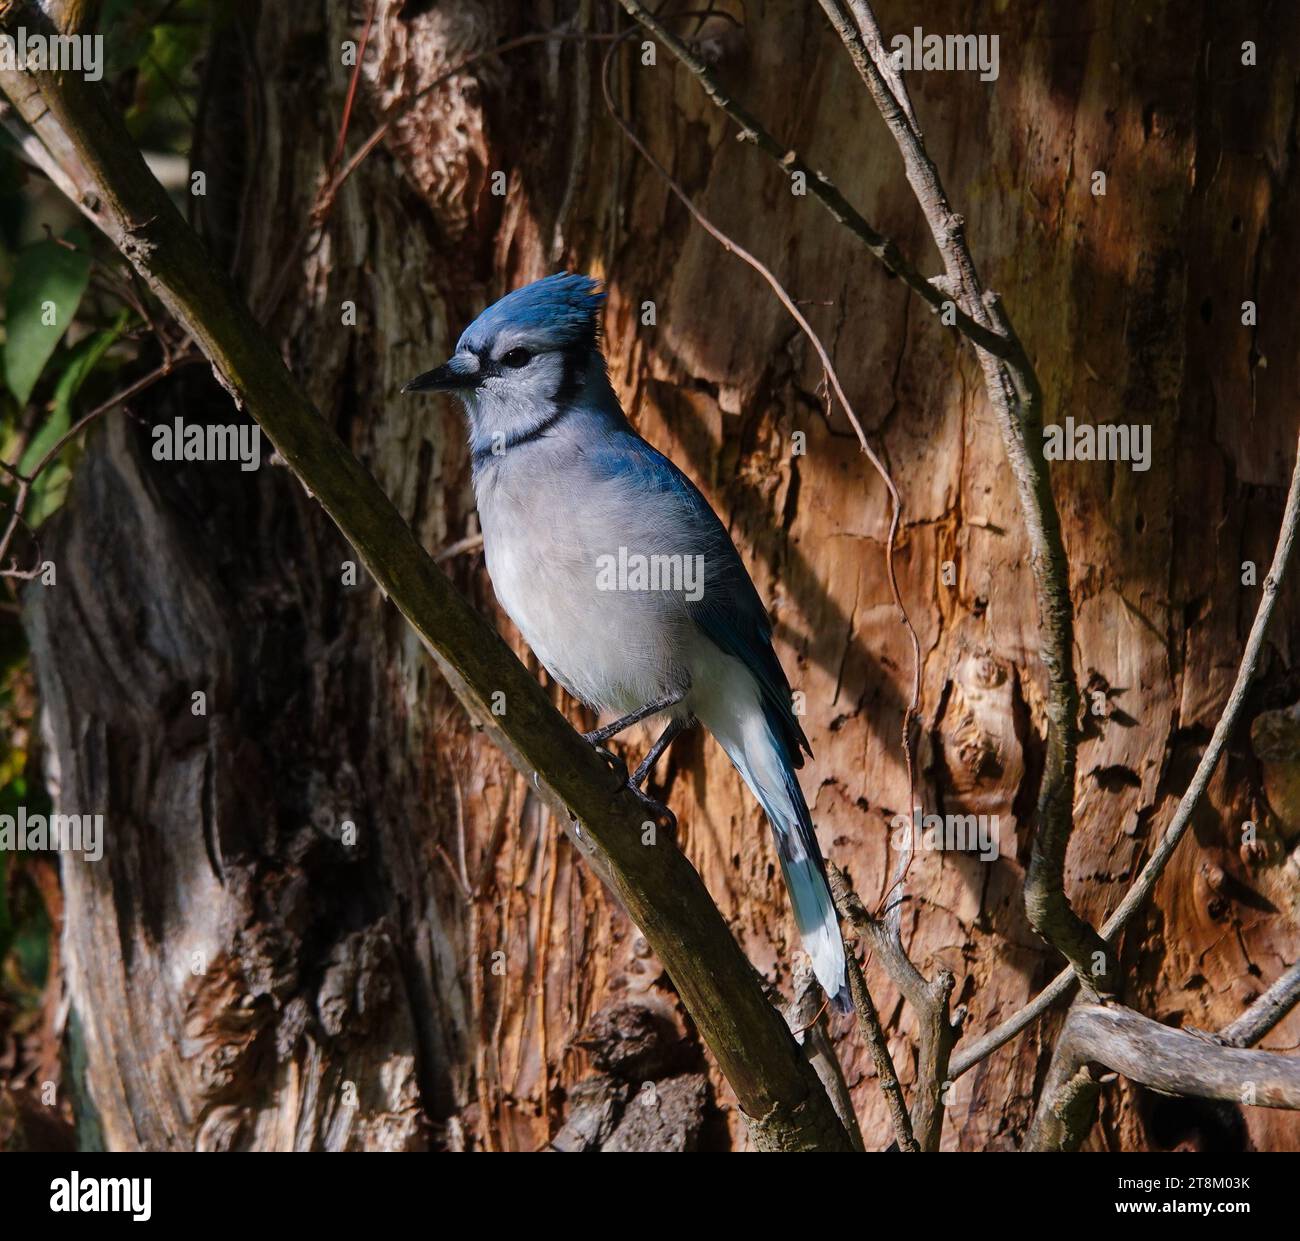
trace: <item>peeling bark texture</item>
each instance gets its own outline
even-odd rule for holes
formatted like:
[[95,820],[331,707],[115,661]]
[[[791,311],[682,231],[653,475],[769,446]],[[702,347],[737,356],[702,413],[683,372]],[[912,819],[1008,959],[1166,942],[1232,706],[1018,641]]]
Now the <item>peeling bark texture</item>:
[[[66,974],[103,1143],[120,1149],[744,1149],[747,1128],[646,943],[501,753],[472,727],[414,634],[371,583],[343,584],[349,549],[286,470],[153,462],[147,428],[121,415],[103,420],[48,537],[59,585],[25,594],[45,713],[46,769],[61,811],[102,810],[112,842],[101,864],[64,861]],[[1176,804],[1226,698],[1275,538],[1297,430],[1293,292],[1300,280],[1295,68],[1300,9],[1174,3],[999,6],[942,0],[924,7],[924,29],[1000,35],[1000,74],[910,74],[915,110],[987,284],[1003,296],[1044,384],[1046,422],[1151,424],[1151,468],[1076,460],[1052,467],[1075,604],[1075,659],[1084,701],[1067,894],[1094,926],[1117,904]],[[761,282],[699,229],[608,120],[596,72],[607,45],[565,41],[489,57],[418,100],[350,179],[266,327],[297,376],[431,550],[476,532],[462,420],[450,401],[398,397],[401,382],[443,360],[464,324],[495,296],[564,264],[608,278],[606,341],[613,379],[637,428],[692,475],[723,517],[766,600],[816,757],[801,773],[823,844],[872,910],[888,883],[891,819],[909,808],[898,738],[912,671],[883,567],[889,502],[838,411],[828,415],[815,358]],[[997,858],[920,848],[908,876],[902,937],[927,978],[951,970],[968,1038],[1009,1016],[1061,968],[1025,920],[1022,893],[1048,717],[1026,531],[974,354],[813,201],[745,143],[670,56],[644,66],[639,34],[615,52],[619,107],[708,217],[771,265],[816,324],[906,500],[897,574],[925,653],[918,800],[932,813],[998,816]],[[1178,855],[1121,942],[1121,999],[1164,1026],[1226,1027],[1300,955],[1300,676],[1291,663],[1299,613],[1295,573],[1287,581],[1249,712]],[[362,27],[370,0],[248,7],[212,48],[204,144],[209,238],[259,308],[307,216],[335,140],[348,78],[336,50]],[[703,44],[720,79],[929,274],[941,269],[891,140],[820,6],[799,0],[721,0]],[[654,791],[677,812],[681,842],[756,968],[789,1002],[798,946],[767,825],[717,745],[691,732],[661,762]],[[597,32],[628,25],[615,3],[378,0],[348,147],[469,52],[582,15]],[[1058,1010],[944,1091],[943,1149],[1016,1149],[1026,1138],[1065,1010]],[[1105,1086],[1086,1148],[1146,1149],[1204,1144],[1207,1111],[1124,1079]],[[830,1026],[869,1151],[894,1136],[869,1055],[845,1017]],[[230,400],[194,367],[135,405],[147,419],[231,420]],[[866,971],[910,1103],[919,1023],[875,960]],[[1296,1114],[1230,1104],[1232,1141],[1261,1150],[1300,1147]],[[524,653],[474,552],[447,563],[458,585]],[[886,39],[922,20],[917,6],[893,0],[877,7]],[[1261,1046],[1300,1041],[1294,1011]],[[1259,65],[1241,65],[1242,40],[1257,41]]]

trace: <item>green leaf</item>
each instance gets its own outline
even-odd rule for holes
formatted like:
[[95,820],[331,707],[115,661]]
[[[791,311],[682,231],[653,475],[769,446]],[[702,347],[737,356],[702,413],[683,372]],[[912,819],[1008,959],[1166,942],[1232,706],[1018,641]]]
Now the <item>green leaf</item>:
[[47,453],[70,428],[72,421],[72,402],[82,385],[110,347],[121,337],[129,322],[129,314],[124,311],[119,316],[113,327],[94,334],[82,340],[67,353],[67,363],[57,383],[51,415],[32,439],[22,457],[18,467],[21,473],[29,474]]
[[79,248],[73,251],[54,241],[41,241],[24,248],[18,255],[6,302],[6,336],[3,359],[6,383],[20,405],[26,404],[47,362],[73,318],[89,280],[90,262],[85,235],[74,229],[67,239]]
[[23,520],[28,527],[34,530],[61,507],[65,499],[72,475],[70,470],[61,462],[56,461],[50,465],[32,485]]

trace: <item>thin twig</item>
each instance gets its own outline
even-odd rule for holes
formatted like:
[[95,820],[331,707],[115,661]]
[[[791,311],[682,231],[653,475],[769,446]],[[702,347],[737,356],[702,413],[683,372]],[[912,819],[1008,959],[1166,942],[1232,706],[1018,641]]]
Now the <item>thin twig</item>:
[[483,537],[481,533],[466,536],[449,544],[439,551],[434,557],[435,563],[442,563],[464,553],[477,551],[483,547]]
[[30,580],[40,572],[39,551],[35,568],[18,570],[15,560],[9,568],[2,567],[19,524],[26,525],[23,517],[33,484],[69,443],[93,421],[145,390],[178,367],[203,361],[202,356],[195,353],[173,358],[131,384],[83,416],[46,452],[28,474],[21,473],[15,466],[0,462],[18,483],[6,528],[0,538],[0,576]]
[[805,1057],[815,1070],[848,1134],[855,1151],[864,1152],[865,1146],[844,1071],[830,1034],[826,1014],[829,1003],[812,970],[810,961],[804,956],[797,961],[792,974],[793,999],[784,1012],[794,1038],[802,1045]]
[[91,422],[124,402],[133,398],[178,368],[203,362],[202,354],[196,352],[175,357],[151,371],[84,415],[52,446],[33,469],[28,481],[34,481],[55,459],[66,445],[82,431]]
[[[591,58],[586,45],[580,45],[574,58],[572,92],[574,116],[569,140],[571,149],[565,185],[555,215],[551,244],[551,261],[558,263],[564,256],[568,223],[585,177],[590,154],[591,94]],[[591,24],[593,0],[579,0],[575,20],[579,33],[588,33]]]
[[961,1008],[955,1021],[949,1009],[955,980],[950,970],[940,970],[932,982],[923,976],[908,955],[891,925],[869,913],[841,870],[832,862],[827,867],[837,911],[868,941],[884,969],[916,1014],[918,1026],[917,1068],[911,1122],[919,1149],[927,1153],[938,1149],[942,1131],[945,1086],[950,1082],[949,1055],[960,1034]]
[[625,10],[664,45],[693,74],[713,102],[740,126],[739,139],[753,143],[791,175],[802,175],[808,189],[839,223],[850,229],[882,263],[939,312],[954,311],[956,328],[997,356],[1010,356],[1012,343],[970,317],[941,286],[930,281],[905,258],[893,240],[874,229],[848,201],[825,174],[808,166],[794,148],[777,140],[745,107],[731,98],[702,61],[637,0],[619,0]]
[[855,955],[847,952],[846,959],[849,985],[857,1016],[859,1032],[871,1051],[881,1089],[886,1101],[900,1151],[910,1153],[919,1153],[921,1149],[917,1142],[881,1022],[861,968]]
[[1229,1045],[1240,1047],[1254,1046],[1277,1026],[1300,1001],[1300,960],[1290,966],[1233,1022],[1220,1031],[1220,1037]]
[[[313,235],[318,235],[342,187],[398,122],[429,94],[481,60],[525,47],[552,41],[610,41],[614,36],[601,33],[578,32],[569,30],[550,30],[522,35],[469,54],[421,88],[392,115],[375,128],[340,169],[327,168],[324,182],[315,197],[305,225],[289,248],[267,291],[266,304],[259,310],[259,318],[268,321],[277,308],[287,286],[289,276]],[[347,135],[341,128],[340,140]],[[361,69],[358,56],[357,73]]]
[[356,61],[349,81],[336,145],[328,167],[328,175],[332,175],[343,155],[352,111],[361,74],[378,0],[371,0],[357,52]]

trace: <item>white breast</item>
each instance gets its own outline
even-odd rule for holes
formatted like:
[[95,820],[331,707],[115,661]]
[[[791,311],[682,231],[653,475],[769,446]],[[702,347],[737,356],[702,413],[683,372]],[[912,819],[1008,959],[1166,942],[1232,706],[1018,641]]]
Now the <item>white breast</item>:
[[609,482],[574,480],[560,465],[565,446],[549,440],[527,445],[485,468],[475,480],[487,565],[498,600],[544,666],[575,696],[600,709],[627,713],[689,682],[684,659],[691,628],[682,599],[667,592],[599,588],[602,556],[617,555],[619,547],[647,550],[653,538],[654,516]]

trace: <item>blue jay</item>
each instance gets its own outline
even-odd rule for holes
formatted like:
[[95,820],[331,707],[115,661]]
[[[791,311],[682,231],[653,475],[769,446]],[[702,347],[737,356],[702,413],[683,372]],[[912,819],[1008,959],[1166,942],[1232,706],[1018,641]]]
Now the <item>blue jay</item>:
[[460,398],[468,418],[473,478],[488,570],[499,601],[544,666],[575,698],[620,718],[584,736],[597,746],[638,721],[664,715],[668,725],[628,781],[638,796],[651,767],[681,730],[696,720],[714,734],[769,818],[798,928],[818,979],[838,1011],[850,1011],[844,947],[821,853],[796,772],[811,749],[793,712],[790,686],[772,647],[769,618],[724,526],[690,480],[630,427],[609,381],[598,338],[599,284],[587,276],[560,273],[516,290],[489,307],[464,332],[450,361],[406,383],[403,391],[447,391]]

